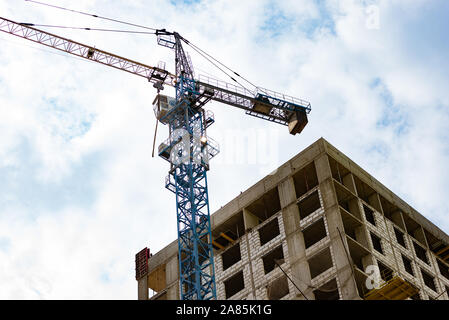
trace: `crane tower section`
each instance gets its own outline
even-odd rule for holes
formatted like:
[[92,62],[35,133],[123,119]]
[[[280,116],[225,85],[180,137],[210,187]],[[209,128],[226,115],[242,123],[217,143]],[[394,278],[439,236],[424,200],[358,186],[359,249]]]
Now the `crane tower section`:
[[169,138],[159,146],[159,155],[170,162],[170,170],[166,182],[166,188],[175,193],[176,199],[178,242],[178,253],[180,276],[180,292],[182,300],[207,300],[216,298],[216,294],[213,259],[213,251],[211,243],[211,229],[206,172],[209,168],[209,159],[218,154],[218,148],[206,134],[206,129],[214,122],[210,112],[206,113],[202,106],[211,99],[199,92],[194,79],[193,68],[188,56],[184,51],[179,34],[163,32],[158,38],[158,44],[175,50],[176,60],[176,99],[165,96],[159,95],[155,101],[155,109],[158,120],[169,126]]
[[182,300],[195,299],[216,299],[216,294],[211,227],[208,196],[207,175],[209,168],[209,160],[219,152],[218,145],[206,134],[206,130],[214,121],[213,113],[203,110],[204,105],[211,100],[217,101],[243,109],[250,115],[289,126],[290,134],[300,133],[307,123],[307,114],[310,110],[310,103],[263,89],[252,92],[244,88],[203,77],[195,81],[192,63],[182,46],[182,41],[189,43],[177,33],[158,30],[158,43],[175,51],[176,84],[176,98],[158,95],[154,103],[157,120],[169,126],[169,138],[159,146],[159,156],[170,162],[170,169],[165,186],[176,195],[178,236],[178,253],[180,276],[180,295]]

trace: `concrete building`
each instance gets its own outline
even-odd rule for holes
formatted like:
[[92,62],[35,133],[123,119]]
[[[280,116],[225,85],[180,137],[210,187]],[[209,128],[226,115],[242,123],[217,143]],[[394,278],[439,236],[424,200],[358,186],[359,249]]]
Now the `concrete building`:
[[[282,166],[272,175],[267,176],[211,215],[214,252],[217,299],[305,299],[304,294],[309,299],[449,299],[449,238],[446,234],[325,140],[321,138]],[[136,272],[139,299],[179,299],[177,240],[147,259],[136,254]],[[149,289],[154,293],[150,298]]]

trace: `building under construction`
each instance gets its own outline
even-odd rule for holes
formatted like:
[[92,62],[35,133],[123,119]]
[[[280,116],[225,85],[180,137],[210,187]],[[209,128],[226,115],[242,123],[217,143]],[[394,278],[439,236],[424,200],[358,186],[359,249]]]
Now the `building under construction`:
[[[324,139],[320,139],[277,169],[275,173],[267,176],[214,213],[211,217],[217,299],[300,299],[319,300],[356,299],[377,300],[428,299],[449,300],[449,236],[411,207]],[[136,276],[138,283],[138,299],[179,299],[178,244],[174,241],[166,247],[151,256],[147,248],[136,254]]]

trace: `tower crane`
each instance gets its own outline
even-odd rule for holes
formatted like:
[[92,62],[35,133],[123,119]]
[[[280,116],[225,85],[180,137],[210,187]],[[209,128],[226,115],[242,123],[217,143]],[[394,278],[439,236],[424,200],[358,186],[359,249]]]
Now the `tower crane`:
[[[206,134],[207,128],[215,122],[213,113],[203,108],[210,101],[215,101],[245,110],[246,114],[283,125],[288,126],[289,132],[294,135],[300,133],[308,122],[307,115],[312,109],[309,102],[265,89],[257,88],[254,92],[243,87],[206,77],[195,78],[191,61],[182,44],[191,44],[178,33],[159,28],[156,32],[158,44],[173,50],[175,54],[175,74],[165,71],[165,66],[153,67],[35,28],[33,24],[16,22],[0,17],[0,31],[50,47],[88,60],[96,62],[146,78],[157,90],[157,95],[153,103],[154,111],[158,122],[169,126],[169,138],[158,146],[158,155],[169,162],[170,169],[164,186],[176,195],[180,297],[184,300],[203,300],[216,299],[216,292],[207,175],[209,168],[209,160],[218,154],[219,150],[218,144]],[[176,97],[170,97],[159,93],[166,85],[175,87]]]

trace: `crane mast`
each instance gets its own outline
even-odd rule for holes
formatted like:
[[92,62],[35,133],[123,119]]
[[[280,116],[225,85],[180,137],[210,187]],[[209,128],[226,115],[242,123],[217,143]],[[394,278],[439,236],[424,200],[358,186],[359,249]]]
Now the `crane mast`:
[[176,99],[174,104],[165,116],[158,118],[169,125],[170,138],[159,150],[160,155],[165,153],[164,160],[170,153],[169,160],[171,166],[165,187],[175,193],[176,199],[178,242],[178,254],[180,278],[180,294],[182,300],[205,300],[216,299],[216,292],[214,270],[212,240],[207,180],[209,153],[208,138],[206,134],[206,129],[213,121],[206,122],[205,112],[202,107],[205,102],[198,90],[195,83],[192,65],[182,46],[181,37],[178,33],[171,33],[164,31],[158,31],[158,44],[175,50],[175,64],[177,81],[175,86],[176,90]]
[[[180,297],[184,300],[203,300],[216,299],[216,291],[207,177],[210,160],[219,153],[219,146],[207,133],[207,128],[215,122],[213,113],[204,109],[204,105],[210,101],[216,101],[245,110],[246,114],[287,126],[292,135],[300,133],[308,122],[307,115],[312,109],[309,102],[265,89],[259,88],[252,90],[203,76],[195,79],[194,71],[190,58],[181,43],[190,43],[176,32],[169,32],[164,29],[156,31],[158,44],[175,51],[175,76],[161,67],[153,67],[65,38],[34,28],[29,24],[19,23],[0,17],[0,31],[4,32],[86,59],[146,78],[159,92],[153,104],[157,120],[169,126],[169,138],[159,145],[158,155],[170,163],[170,170],[165,182],[165,187],[176,195],[179,270],[180,276]],[[164,84],[175,87],[177,97],[173,98],[159,94],[164,88]]]

